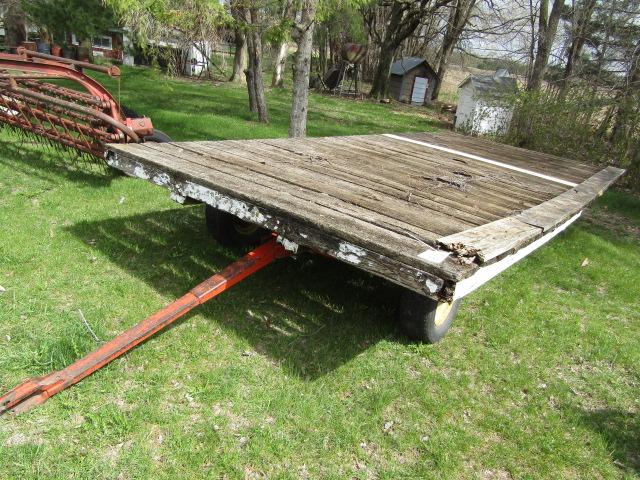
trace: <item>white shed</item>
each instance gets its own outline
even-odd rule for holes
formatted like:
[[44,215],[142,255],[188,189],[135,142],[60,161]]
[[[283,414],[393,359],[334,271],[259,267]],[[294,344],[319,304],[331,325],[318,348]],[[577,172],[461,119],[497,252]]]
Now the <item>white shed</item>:
[[513,113],[512,99],[518,89],[516,79],[510,76],[506,70],[498,70],[494,75],[471,75],[458,86],[459,97],[455,121],[455,129],[476,135],[505,133],[509,126]]

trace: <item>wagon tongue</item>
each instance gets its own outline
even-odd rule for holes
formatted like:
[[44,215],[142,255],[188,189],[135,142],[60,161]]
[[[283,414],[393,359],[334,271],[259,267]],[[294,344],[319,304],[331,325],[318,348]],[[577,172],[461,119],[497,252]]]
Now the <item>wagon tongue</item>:
[[50,397],[75,384],[165,328],[197,306],[203,304],[247,277],[279,259],[290,255],[273,235],[270,240],[195,287],[177,300],[64,369],[41,377],[35,377],[24,382],[0,397],[0,415],[9,412],[17,414],[43,403]]
[[[69,149],[102,160],[107,143],[139,142],[144,136],[153,134],[153,128],[148,118],[131,119],[122,115],[118,102],[100,83],[82,73],[82,69],[89,69],[114,77],[119,77],[121,71],[116,67],[106,67],[29,51],[20,47],[17,54],[0,54],[0,127],[5,126],[27,135],[37,141],[41,141],[53,146]],[[67,81],[62,86],[60,80]]]

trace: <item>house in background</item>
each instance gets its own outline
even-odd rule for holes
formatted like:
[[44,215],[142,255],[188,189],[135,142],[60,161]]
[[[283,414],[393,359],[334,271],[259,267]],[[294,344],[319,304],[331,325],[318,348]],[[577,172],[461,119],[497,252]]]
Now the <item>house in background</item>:
[[[94,57],[104,57],[119,62],[124,62],[125,58],[126,36],[124,30],[115,28],[109,30],[101,35],[98,35],[91,38],[92,52]],[[67,42],[71,45],[79,47],[81,42],[74,33],[68,34]]]
[[440,80],[435,72],[425,59],[417,57],[407,57],[400,59],[393,64],[390,71],[390,80],[389,91],[392,98],[399,101],[416,105],[420,105],[431,104],[431,100],[432,94],[437,84]]
[[467,133],[476,135],[495,134],[503,134],[508,130],[513,114],[512,100],[518,90],[517,80],[509,75],[508,71],[501,69],[490,75],[471,75],[462,82],[458,88],[459,97],[455,122],[455,129]]

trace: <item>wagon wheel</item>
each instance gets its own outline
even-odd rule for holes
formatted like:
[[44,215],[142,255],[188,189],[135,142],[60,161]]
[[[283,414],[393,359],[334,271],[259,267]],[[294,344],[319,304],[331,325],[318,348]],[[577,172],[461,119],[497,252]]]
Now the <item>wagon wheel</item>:
[[205,205],[205,216],[207,229],[217,242],[225,246],[240,246],[244,247],[256,245],[262,240],[265,235],[265,230],[257,225],[242,220],[233,215],[219,210],[209,205]]
[[[173,140],[168,135],[160,130],[154,128],[153,134],[145,136],[143,139],[145,142],[164,143],[170,142]],[[141,116],[134,110],[123,104],[121,104],[120,107],[121,112],[127,117],[132,118],[140,118]]]
[[409,290],[405,290],[402,295],[400,302],[399,320],[401,328],[405,334],[413,340],[428,343],[435,343],[439,341],[444,337],[451,326],[459,308],[460,300],[455,300],[452,302],[447,302],[434,300]]

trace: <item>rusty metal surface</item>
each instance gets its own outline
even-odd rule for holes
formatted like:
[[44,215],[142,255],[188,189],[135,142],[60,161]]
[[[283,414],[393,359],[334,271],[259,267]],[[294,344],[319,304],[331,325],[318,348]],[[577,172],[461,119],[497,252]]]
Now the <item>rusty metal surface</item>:
[[[88,155],[103,160],[106,143],[141,142],[145,136],[153,135],[153,126],[148,118],[127,118],[122,114],[118,102],[99,82],[85,75],[79,69],[91,69],[117,78],[120,74],[118,67],[106,67],[64,59],[50,55],[19,49],[17,54],[0,54],[0,126],[6,126],[31,136],[36,139],[62,146]],[[51,83],[61,79],[72,81],[76,88]]]
[[30,379],[0,397],[0,415],[9,412],[17,414],[43,403],[50,397],[75,384],[170,325],[195,307],[204,303],[228,289],[245,278],[265,267],[277,259],[287,257],[289,254],[273,235],[270,240],[195,287],[177,300],[64,369],[47,375]]

